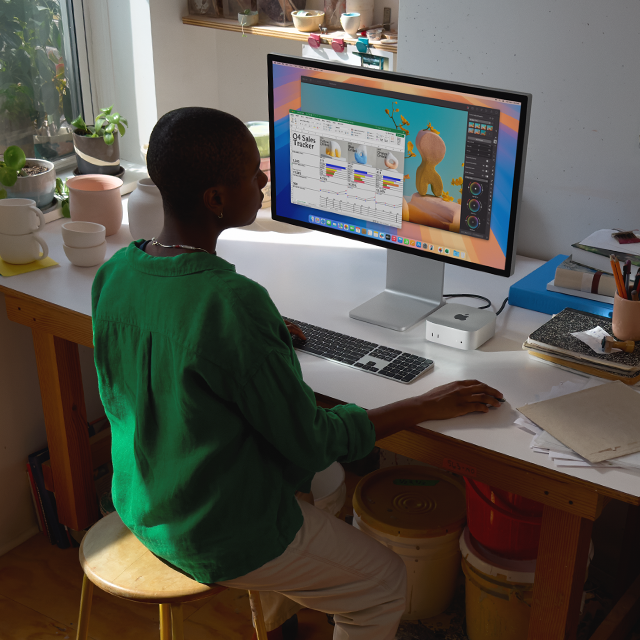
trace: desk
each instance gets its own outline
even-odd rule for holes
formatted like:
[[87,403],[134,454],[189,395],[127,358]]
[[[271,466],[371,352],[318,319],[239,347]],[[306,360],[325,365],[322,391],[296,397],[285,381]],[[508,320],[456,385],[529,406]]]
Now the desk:
[[[545,504],[529,639],[556,640],[574,637],[592,526],[608,499],[615,498],[634,505],[640,505],[640,477],[615,470],[572,468],[556,470],[549,457],[531,452],[529,436],[512,426],[515,416],[514,408],[534,399],[537,393],[568,379],[578,380],[579,376],[531,359],[520,347],[527,334],[547,320],[548,316],[510,306],[498,317],[497,336],[477,351],[463,352],[424,341],[424,322],[401,334],[349,319],[348,310],[374,295],[384,284],[385,254],[381,249],[315,232],[283,234],[230,230],[219,239],[218,254],[236,265],[237,271],[265,285],[282,314],[434,359],[435,369],[408,387],[300,353],[300,360],[306,381],[325,401],[350,401],[371,408],[417,394],[454,379],[478,378],[502,390],[508,402],[490,413],[419,425],[378,442],[382,448],[469,476]],[[60,520],[74,530],[86,528],[99,517],[93,488],[77,344],[92,346],[89,290],[97,268],[81,269],[68,264],[61,249],[60,221],[48,224],[44,232],[52,256],[61,266],[0,280],[9,318],[32,329]],[[506,297],[510,284],[540,265],[538,261],[519,257],[515,275],[509,280],[449,266],[445,270],[445,293],[477,292],[486,295],[497,305]],[[108,240],[107,258],[131,240],[126,225]],[[260,221],[263,230],[271,223]]]

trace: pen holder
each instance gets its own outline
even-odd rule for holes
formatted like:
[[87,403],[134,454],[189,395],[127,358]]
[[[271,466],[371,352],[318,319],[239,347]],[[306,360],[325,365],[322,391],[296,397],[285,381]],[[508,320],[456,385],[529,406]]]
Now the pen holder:
[[612,328],[614,336],[619,340],[629,340],[640,341],[640,301],[635,301],[621,298],[616,291],[614,296],[614,300],[612,322]]

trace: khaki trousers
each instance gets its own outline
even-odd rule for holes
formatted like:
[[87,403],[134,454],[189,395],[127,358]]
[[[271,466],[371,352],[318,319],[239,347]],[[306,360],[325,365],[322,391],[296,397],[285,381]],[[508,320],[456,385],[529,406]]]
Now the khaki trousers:
[[298,500],[304,517],[304,523],[293,541],[282,555],[243,577],[219,583],[228,587],[260,591],[267,630],[276,628],[300,609],[307,608],[333,614],[335,623],[334,640],[392,640],[395,636],[401,617],[405,609],[406,585],[406,572],[404,563],[395,553],[353,527],[305,502]]

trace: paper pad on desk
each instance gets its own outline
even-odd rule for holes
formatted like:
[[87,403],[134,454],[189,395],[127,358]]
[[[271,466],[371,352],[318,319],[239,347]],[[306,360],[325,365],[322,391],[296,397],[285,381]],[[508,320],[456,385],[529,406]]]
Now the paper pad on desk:
[[43,259],[24,264],[11,264],[6,262],[0,258],[0,275],[7,277],[29,272],[44,268],[58,265],[59,264],[52,259],[48,257]]
[[617,381],[570,394],[517,408],[521,413],[568,447],[591,462],[600,462],[640,451],[640,395],[621,382]]

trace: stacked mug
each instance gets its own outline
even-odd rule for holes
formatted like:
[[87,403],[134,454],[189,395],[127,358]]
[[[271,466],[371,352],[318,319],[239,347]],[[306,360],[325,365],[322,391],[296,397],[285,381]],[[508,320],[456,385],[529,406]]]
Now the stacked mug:
[[34,200],[19,198],[12,198],[0,200],[0,257],[6,262],[12,264],[25,264],[46,258],[48,254],[48,246],[38,232],[44,227],[45,221],[42,212],[37,208]]

